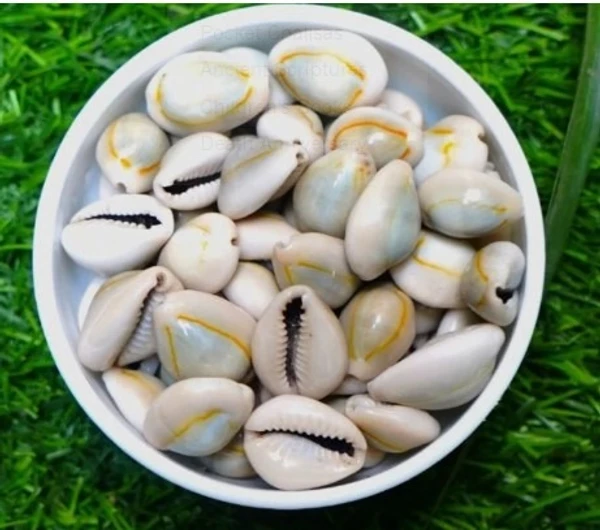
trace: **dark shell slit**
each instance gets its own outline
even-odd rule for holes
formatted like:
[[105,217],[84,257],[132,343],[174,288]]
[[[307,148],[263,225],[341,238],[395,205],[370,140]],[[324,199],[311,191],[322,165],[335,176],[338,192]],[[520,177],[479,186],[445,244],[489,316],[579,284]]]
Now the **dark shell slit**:
[[143,226],[145,229],[149,229],[153,227],[161,224],[160,220],[155,216],[151,214],[117,214],[106,213],[89,216],[82,220],[84,221],[97,220],[103,220],[127,223],[129,223]]
[[270,434],[287,434],[305,439],[327,450],[352,457],[354,456],[355,450],[353,444],[346,440],[340,438],[300,432],[282,429],[273,429],[260,432],[260,436],[266,436]]
[[167,193],[173,195],[181,195],[193,188],[208,184],[217,180],[220,178],[220,173],[216,173],[211,175],[195,177],[187,179],[177,179],[171,184],[167,186],[163,186],[163,190]]

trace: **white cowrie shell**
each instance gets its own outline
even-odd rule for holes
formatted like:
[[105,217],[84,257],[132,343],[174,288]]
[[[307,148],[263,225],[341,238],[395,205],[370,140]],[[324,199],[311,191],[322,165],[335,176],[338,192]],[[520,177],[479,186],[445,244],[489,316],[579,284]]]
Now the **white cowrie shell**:
[[274,275],[267,269],[263,266],[255,263],[244,262],[240,262],[232,279],[223,289],[223,293],[228,300],[245,310],[253,317],[257,319],[261,317],[265,310],[279,292],[279,290]]
[[249,387],[224,378],[203,377],[189,379],[175,383],[164,390],[153,402],[146,417],[143,428],[143,434],[150,444],[158,449],[171,451],[188,456],[205,456],[218,452],[231,441],[246,421],[252,410],[255,396]]
[[460,282],[462,274],[476,252],[468,243],[452,239],[423,229],[411,257],[389,270],[396,285],[414,300],[430,307],[447,308],[461,308],[465,306],[460,294]]
[[445,169],[428,178],[419,188],[419,196],[424,224],[435,230],[452,237],[467,238],[481,236],[493,231],[505,223],[514,222],[523,216],[523,202],[519,193],[503,181],[491,178],[484,173],[478,171],[459,169]]
[[248,313],[224,299],[211,294],[188,290],[169,294],[154,315],[154,328],[160,360],[163,367],[178,380],[196,377],[225,377],[236,380],[243,379],[250,367],[251,350],[250,344],[255,327],[255,321]]
[[238,233],[238,243],[240,251],[240,259],[245,260],[271,260],[273,253],[273,249],[276,243],[287,241],[292,236],[298,234],[298,230],[287,223],[285,219],[274,213],[262,211],[244,219],[237,221],[236,225]]
[[482,322],[478,316],[469,309],[449,309],[444,315],[440,322],[435,335],[438,336],[461,330],[472,325],[478,324]]
[[258,70],[242,64],[218,52],[198,51],[182,54],[168,61],[152,78],[146,89],[146,100],[148,113],[162,128],[173,134],[181,136],[204,131],[221,132],[230,130],[250,120],[265,108],[269,95],[268,78]]
[[291,237],[286,243],[277,243],[274,248],[272,261],[275,275],[281,289],[294,285],[302,284],[311,287],[326,304],[333,308],[339,308],[347,302],[360,285],[360,281],[350,269],[345,256],[343,240],[319,233],[303,233]]
[[157,378],[149,374],[134,370],[119,368],[112,368],[101,375],[107,391],[126,420],[137,430],[141,432],[148,411],[155,398],[165,389],[165,385]]
[[356,426],[346,417],[325,404],[303,396],[284,395],[273,398],[255,410],[245,424],[244,448],[251,464],[261,478],[274,487],[284,490],[301,490],[323,486],[336,482],[351,475],[361,469],[364,462],[367,445],[364,437]]
[[102,134],[96,146],[96,160],[102,172],[115,187],[120,188],[129,193],[143,193],[152,189],[153,179],[161,165],[161,160],[170,145],[167,135],[147,116],[141,113],[131,113],[121,116],[109,124]]
[[517,289],[521,283],[525,267],[525,258],[523,253],[517,245],[511,242],[504,241],[490,244],[477,252],[462,276],[461,285],[461,294],[470,309],[484,319],[500,326],[506,326],[512,323],[516,317],[519,304],[519,296]]
[[262,384],[273,394],[299,394],[320,399],[331,393],[341,382],[347,372],[348,364],[344,334],[336,316],[317,296],[309,287],[302,285],[287,288],[277,295],[257,323],[252,340],[252,360],[254,369]]
[[366,392],[366,383],[355,377],[351,375],[347,375],[342,381],[340,385],[331,392],[332,395],[347,396],[364,393]]
[[346,228],[345,249],[348,262],[352,270],[364,281],[373,280],[408,257],[417,243],[421,226],[421,219],[416,189],[412,177],[412,170],[406,162],[398,160],[389,163],[377,172],[365,189],[350,212]]
[[361,429],[369,445],[387,453],[402,453],[428,443],[438,437],[441,429],[438,421],[426,412],[409,407],[379,403],[375,401],[366,395],[357,395],[351,397],[346,404],[345,414],[351,421]]
[[417,335],[430,333],[436,330],[443,316],[444,312],[442,309],[429,307],[419,303],[414,303],[415,315],[415,330]]
[[377,107],[358,107],[343,114],[332,123],[327,130],[325,144],[327,152],[343,147],[352,148],[367,148],[375,161],[377,168],[381,168],[389,162],[396,159],[401,159],[413,165],[419,161],[422,155],[422,131],[414,123],[390,110]]
[[177,229],[160,253],[159,264],[172,270],[180,279],[186,288],[213,293],[220,291],[232,278],[238,265],[239,255],[239,248],[237,244],[237,230],[234,223],[223,215],[216,213],[207,213],[199,216]]
[[221,476],[232,478],[249,478],[257,475],[247,458],[244,450],[242,433],[240,433],[220,451],[211,455],[201,457],[201,462],[211,471]]
[[352,107],[374,104],[379,100],[388,80],[387,68],[380,54],[370,42],[358,35],[344,31],[326,30],[311,30],[296,33],[278,42],[272,49],[269,55],[269,66],[271,71],[291,95],[303,104],[319,113],[331,116],[337,116]]
[[404,117],[413,123],[419,128],[423,128],[423,115],[421,110],[417,103],[411,98],[405,94],[397,90],[391,89],[386,89],[382,94],[380,101],[377,105],[378,107],[388,109],[399,115]]
[[222,134],[207,132],[201,132],[189,136],[181,140],[169,149],[163,158],[161,168],[154,181],[153,189],[156,198],[169,207],[180,210],[193,210],[205,207],[215,202],[217,197],[220,185],[220,172],[225,158],[231,149],[232,144],[231,140]]
[[167,293],[184,289],[178,279],[169,271],[162,267],[152,267],[142,271],[128,271],[109,278],[99,288],[91,302],[78,339],[77,354],[82,364],[91,370],[98,371],[106,370],[116,363],[122,366],[139,361],[152,355],[157,350],[153,330],[153,313],[164,300]]
[[127,195],[115,195],[88,205],[77,212],[63,229],[61,237],[62,246],[69,256],[78,264],[97,273],[109,276],[145,265],[152,260],[174,231],[174,218],[171,210],[162,205],[155,198],[145,195],[129,194]]
[[488,147],[482,140],[484,133],[483,126],[471,117],[459,115],[452,115],[446,117],[424,132],[423,139],[423,157],[415,169],[415,181],[418,187],[425,182],[428,178],[444,168],[472,169],[478,171],[482,171],[486,164],[488,153]]
[[336,237],[343,238],[345,233],[347,220],[352,208],[375,173],[375,164],[370,154],[365,150],[338,149],[323,156],[311,164],[299,179],[294,189],[293,197],[294,211],[296,217],[305,230],[324,233]]
[[367,288],[359,292],[344,309],[340,317],[340,321],[344,330],[348,347],[348,354],[350,361],[348,373],[363,381],[368,381],[396,362],[406,354],[415,336],[415,324],[414,307],[412,301],[391,282]]
[[221,185],[218,197],[218,207],[220,212],[235,220],[248,216],[257,211],[276,195],[281,188],[293,185],[304,170],[307,163],[307,153],[301,146],[289,144],[280,141],[257,138],[238,143],[231,151],[224,162],[221,174]]
[[502,329],[492,324],[480,324],[437,337],[415,352],[379,375],[368,384],[368,392],[373,399],[428,410],[436,410],[456,407],[467,403],[477,396],[487,384],[493,372],[497,356],[505,340],[505,335]]
[[279,140],[288,143],[301,145],[308,155],[308,162],[312,163],[324,154],[324,135],[322,123],[318,115],[310,109],[300,105],[290,105],[270,109],[261,115],[257,122],[256,130],[259,137],[275,140]]
[[292,104],[294,99],[281,85],[273,75],[269,73],[268,62],[269,64],[268,54],[256,49],[248,47],[234,47],[223,51],[222,53],[227,56],[236,60],[241,64],[250,65],[260,70],[264,75],[268,75],[269,96],[267,108],[279,107]]

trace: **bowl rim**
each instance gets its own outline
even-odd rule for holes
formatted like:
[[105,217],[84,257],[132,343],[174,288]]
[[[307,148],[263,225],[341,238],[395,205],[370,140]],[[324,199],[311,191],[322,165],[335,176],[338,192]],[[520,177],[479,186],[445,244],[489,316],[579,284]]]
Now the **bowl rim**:
[[[48,345],[62,378],[79,404],[96,425],[123,451],[146,468],[172,483],[198,494],[218,500],[249,507],[276,509],[305,509],[337,505],[372,496],[409,480],[444,458],[468,437],[485,419],[506,391],[525,355],[534,330],[542,299],[545,262],[544,232],[540,202],[530,168],[516,137],[500,111],[479,84],[451,59],[426,41],[395,25],[364,14],[334,7],[311,5],[265,5],[237,9],[198,20],[166,35],[137,53],[108,78],[84,105],[65,135],[50,166],[37,208],[33,246],[33,271],[35,295],[39,316]],[[178,53],[188,42],[197,40],[207,26],[218,31],[246,30],[257,24],[291,21],[313,27],[315,20],[324,20],[323,28],[349,30],[386,41],[421,60],[425,65],[468,96],[474,108],[478,109],[494,127],[501,151],[512,153],[507,162],[516,178],[525,204],[525,253],[528,265],[525,274],[521,309],[502,359],[485,389],[451,427],[436,440],[399,465],[356,482],[305,491],[282,491],[250,488],[201,475],[152,448],[131,431],[123,428],[121,422],[97,393],[78,364],[62,325],[56,325],[59,309],[54,264],[55,247],[59,243],[55,231],[61,194],[76,153],[89,129],[122,91],[131,77],[141,75],[151,63],[155,70],[168,58]]]

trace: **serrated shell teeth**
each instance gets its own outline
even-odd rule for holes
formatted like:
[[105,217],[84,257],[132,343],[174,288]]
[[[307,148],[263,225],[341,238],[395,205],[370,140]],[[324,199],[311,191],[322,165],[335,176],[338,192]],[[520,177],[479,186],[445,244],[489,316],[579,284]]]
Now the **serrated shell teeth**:
[[166,293],[184,289],[181,283],[169,270],[158,266],[141,271],[128,271],[109,278],[100,286],[91,303],[84,321],[78,341],[77,352],[82,363],[91,370],[102,371],[110,368],[113,364],[126,365],[143,359],[152,355],[157,350],[153,330],[153,317],[155,309],[163,302]]
[[279,489],[292,490],[300,490],[322,486],[336,482],[358,471],[363,466],[367,445],[364,437],[353,423],[341,414],[325,404],[302,396],[283,395],[273,398],[255,410],[246,423],[244,445],[248,459],[261,478]]
[[224,161],[232,146],[231,140],[222,134],[207,132],[193,134],[184,138],[168,150],[162,161],[162,166],[154,182],[154,192],[156,197],[169,207],[180,210],[192,210],[205,207],[216,201],[220,185],[220,172]]
[[171,210],[162,205],[154,198],[146,195],[124,194],[97,201],[79,210],[64,228],[61,235],[61,241],[64,249],[73,260],[82,266],[104,275],[113,275],[126,270],[136,269],[146,264],[154,257],[173,232],[174,226],[174,218]]
[[345,341],[341,327],[333,312],[321,301],[311,289],[305,286],[294,286],[286,289],[275,297],[258,322],[252,341],[252,358],[255,371],[262,384],[272,393],[276,395],[288,393],[304,395],[319,399],[327,395],[340,384],[346,373],[348,364]]

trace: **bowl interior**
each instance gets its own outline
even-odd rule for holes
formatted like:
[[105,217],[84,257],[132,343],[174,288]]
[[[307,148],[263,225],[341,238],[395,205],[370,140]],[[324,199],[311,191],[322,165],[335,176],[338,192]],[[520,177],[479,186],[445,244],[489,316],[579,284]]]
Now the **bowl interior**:
[[[52,316],[52,326],[61,327],[68,344],[68,351],[53,352],[66,380],[80,378],[102,402],[104,411],[91,413],[81,398],[77,396],[93,419],[116,441],[113,433],[118,432],[128,441],[119,444],[141,461],[146,458],[156,462],[150,468],[169,468],[169,462],[182,464],[205,479],[197,484],[189,484],[196,479],[179,465],[161,473],[173,481],[179,472],[184,479],[174,481],[210,496],[210,484],[214,485],[215,497],[231,500],[216,483],[235,485],[239,498],[233,500],[237,503],[268,506],[276,503],[247,498],[250,490],[266,490],[270,495],[289,496],[276,507],[294,506],[290,493],[274,491],[260,480],[233,480],[212,476],[193,460],[158,452],[151,448],[138,433],[123,420],[107,394],[99,377],[81,368],[75,356],[78,331],[77,316],[80,302],[90,283],[98,280],[94,275],[75,265],[62,250],[60,243],[61,230],[75,212],[85,204],[115,192],[101,175],[95,161],[94,151],[97,139],[109,122],[125,112],[144,109],[144,89],[153,73],[172,55],[197,49],[220,50],[233,46],[251,46],[267,51],[281,38],[294,32],[307,29],[345,28],[362,34],[374,44],[384,57],[390,73],[390,86],[401,90],[413,97],[423,109],[427,126],[449,114],[467,114],[477,119],[484,125],[491,158],[504,180],[519,189],[532,185],[530,172],[518,176],[510,157],[523,154],[507,152],[504,139],[496,129],[497,118],[483,112],[480,98],[476,104],[468,94],[415,52],[411,44],[418,40],[399,29],[361,15],[346,13],[344,17],[319,16],[289,17],[281,16],[263,20],[256,16],[249,16],[244,27],[239,16],[236,28],[226,29],[206,23],[197,27],[195,32],[187,31],[187,38],[172,39],[155,60],[139,62],[129,83],[119,88],[117,97],[102,100],[103,111],[85,125],[84,133],[77,140],[78,149],[69,155],[69,162],[62,189],[53,192],[60,193],[52,226],[43,229],[52,234],[52,287],[57,306],[57,314]],[[463,440],[449,440],[449,431],[472,405],[435,414],[443,426],[443,434],[425,449],[396,457],[388,457],[375,468],[364,470],[347,480],[355,489],[360,487],[357,483],[384,472],[393,473],[405,465],[407,474],[396,473],[392,481],[398,483],[417,473],[417,467],[428,467],[422,462],[409,470],[410,461],[426,450],[428,455],[439,455],[434,462]],[[505,389],[524,352],[525,345],[510,359],[497,398]],[[515,232],[515,241],[527,250],[527,234],[524,222],[519,224]],[[331,504],[334,497],[320,500],[315,496],[303,506]],[[536,204],[531,205],[531,215],[539,215],[539,204],[535,195]],[[366,496],[359,493],[349,496],[338,496],[337,501]],[[537,299],[533,304],[535,314],[526,317],[535,320],[539,303]],[[514,327],[507,330],[507,346],[512,340]],[[330,490],[344,488],[344,484],[325,489]],[[477,425],[466,426],[466,435]],[[368,18],[369,24],[363,26],[359,21]],[[332,8],[318,8],[337,13]],[[36,273],[36,290],[40,281]],[[392,33],[401,39],[390,39]],[[476,401],[486,399],[483,394]],[[161,42],[153,45],[158,50]],[[63,144],[61,150],[70,148]]]

